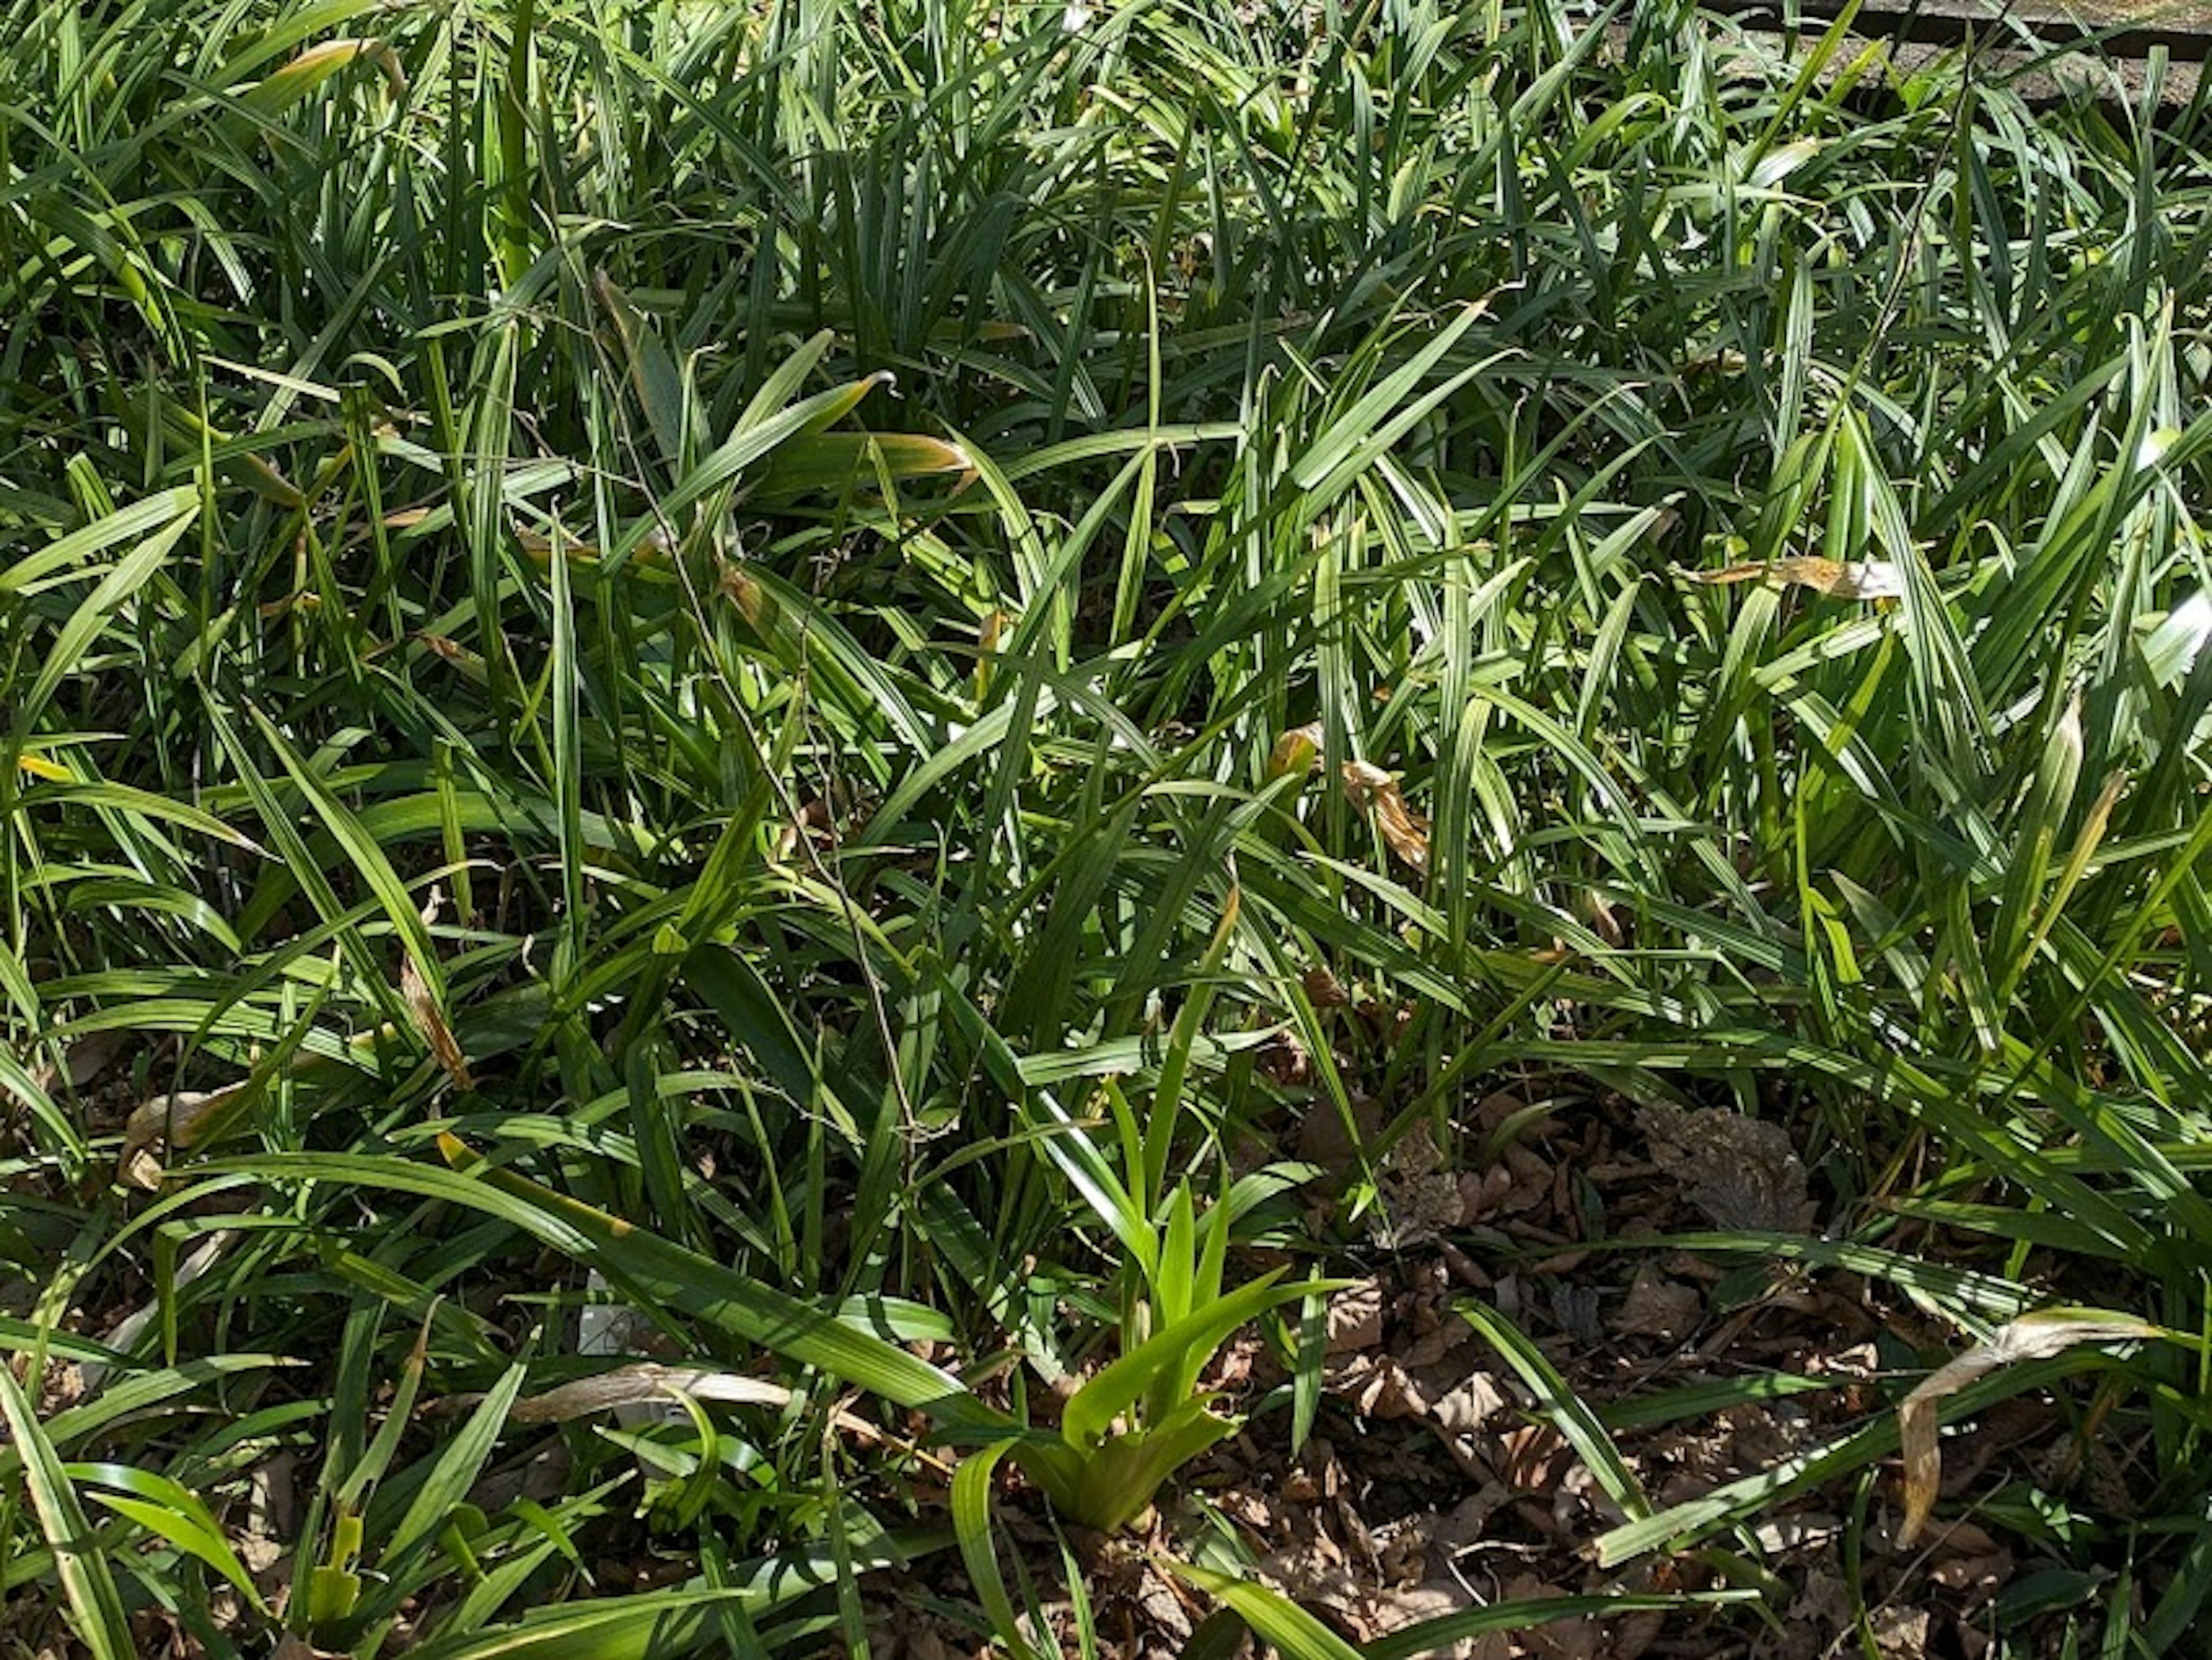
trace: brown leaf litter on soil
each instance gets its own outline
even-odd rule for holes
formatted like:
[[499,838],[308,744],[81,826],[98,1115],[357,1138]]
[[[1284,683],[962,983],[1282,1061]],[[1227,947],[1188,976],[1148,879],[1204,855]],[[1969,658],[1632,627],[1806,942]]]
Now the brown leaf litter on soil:
[[[1806,1232],[1820,1211],[1806,1165],[1782,1128],[1724,1109],[1642,1108],[1600,1100],[1530,1116],[1528,1098],[1509,1091],[1484,1101],[1454,1132],[1461,1148],[1496,1147],[1482,1168],[1458,1163],[1424,1125],[1375,1165],[1388,1216],[1367,1226],[1372,1273],[1328,1304],[1323,1401],[1311,1439],[1293,1452],[1286,1414],[1261,1419],[1185,1475],[1180,1541],[1172,1513],[1152,1541],[1082,1546],[1102,1651],[1135,1659],[1177,1655],[1207,1609],[1146,1562],[1146,1547],[1188,1549],[1195,1511],[1234,1535],[1262,1579],[1356,1643],[1486,1603],[1565,1595],[1723,1590],[1718,1558],[1691,1553],[1600,1569],[1590,1548],[1623,1514],[1454,1303],[1479,1298],[1510,1316],[1598,1412],[1662,1390],[1788,1372],[1820,1387],[1614,1431],[1624,1461],[1654,1507],[1673,1506],[1761,1473],[1896,1410],[1891,1369],[1923,1366],[1958,1344],[1886,1286],[1846,1272],[1808,1275],[1771,1257],[1757,1268],[1656,1242],[1715,1228]],[[1767,1505],[1736,1548],[1767,1577],[1765,1616],[1742,1606],[1560,1621],[1439,1649],[1460,1660],[1635,1660],[1684,1655],[1807,1660],[1869,1651],[1888,1660],[1978,1660],[1994,1647],[1994,1599],[2033,1563],[2029,1548],[1969,1518],[1936,1523],[1908,1546],[1893,1459],[1884,1465],[1854,1539],[1859,1475]],[[1987,1412],[1950,1440],[1942,1496],[1954,1517],[2012,1472],[2053,1480],[2073,1453],[2083,1482],[2118,1456],[2097,1442],[2080,1450],[2047,1401],[2026,1396]],[[982,1655],[984,1637],[890,1583],[871,1653],[884,1660]],[[1062,1586],[1060,1548],[1031,1494],[1002,1493],[1000,1510],[1038,1587]],[[1248,1335],[1222,1365],[1248,1402],[1286,1380],[1267,1346]],[[1326,1108],[1310,1120],[1301,1153],[1339,1171],[1349,1170],[1352,1128]],[[1044,1590],[1053,1632],[1031,1633],[1042,1652],[1074,1651],[1071,1602]],[[968,1601],[937,1563],[935,1608]],[[1590,1249],[1600,1239],[1655,1241],[1647,1250]]]
[[[1152,1562],[1150,1548],[1188,1554],[1195,1513],[1235,1540],[1266,1581],[1357,1642],[1484,1603],[1577,1593],[1718,1590],[1714,1560],[1687,1555],[1600,1570],[1589,1547],[1622,1516],[1511,1371],[1453,1307],[1472,1297],[1498,1309],[1535,1341],[1581,1398],[1601,1411],[1663,1390],[1784,1372],[1819,1382],[1819,1390],[1615,1430],[1623,1458],[1655,1506],[1686,1502],[1895,1412],[1905,1383],[1969,1347],[1887,1286],[1856,1276],[1666,1248],[1598,1249],[1715,1229],[1804,1233],[1822,1216],[1814,1177],[1784,1127],[1735,1112],[1592,1100],[1551,1104],[1534,1090],[1493,1094],[1446,1127],[1419,1122],[1383,1150],[1380,1106],[1358,1099],[1352,1124],[1326,1105],[1307,1113],[1294,1150],[1338,1178],[1314,1197],[1310,1222],[1369,1272],[1328,1307],[1323,1398],[1311,1438],[1293,1451],[1286,1412],[1264,1416],[1179,1480],[1149,1539],[1074,1541],[1104,1652],[1133,1660],[1179,1654],[1211,1608]],[[1769,1620],[1742,1608],[1565,1622],[1455,1645],[1468,1660],[1623,1660],[1688,1655],[1820,1660],[1844,1652],[1977,1660],[1991,1651],[1994,1599],[2039,1563],[2030,1545],[1972,1517],[1972,1501],[2016,1476],[2127,1515],[2134,1449],[2069,1430],[2047,1398],[2029,1395],[1994,1406],[1944,1440],[1936,1518],[1909,1545],[1895,1459],[1880,1471],[1860,1537],[1850,1539],[1858,1476],[1767,1505],[1740,1548],[1767,1577]],[[927,1660],[987,1651],[954,1558],[946,1553],[867,1584],[878,1656]],[[1060,1545],[1036,1497],[1012,1477],[998,1500],[1002,1537],[1056,1622],[1039,1648],[1073,1650]],[[111,1133],[146,1106],[149,1067],[123,1067],[124,1047],[85,1043],[53,1070]],[[1247,1408],[1286,1380],[1271,1350],[1248,1333],[1206,1381]],[[1390,1015],[1326,977],[1308,985],[1314,1004],[1392,1041]],[[72,1326],[106,1337],[146,1312],[151,1287],[124,1279],[109,1308],[76,1310]],[[1279,1085],[1303,1084],[1303,1056],[1290,1046],[1261,1058]],[[66,1405],[81,1369],[49,1367],[45,1411]],[[1378,1203],[1352,1216],[1345,1186],[1364,1170]],[[671,1382],[641,1362],[625,1378],[653,1395]],[[16,1313],[33,1286],[1,1301]]]

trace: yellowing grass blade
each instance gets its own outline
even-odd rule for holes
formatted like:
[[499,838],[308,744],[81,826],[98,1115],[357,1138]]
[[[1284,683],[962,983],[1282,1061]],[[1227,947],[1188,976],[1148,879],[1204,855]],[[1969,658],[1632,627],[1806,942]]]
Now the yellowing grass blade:
[[408,81],[396,55],[388,45],[374,38],[347,38],[324,42],[308,48],[240,95],[240,102],[262,114],[272,116],[306,97],[349,66],[366,58],[381,70],[392,97],[404,96]]

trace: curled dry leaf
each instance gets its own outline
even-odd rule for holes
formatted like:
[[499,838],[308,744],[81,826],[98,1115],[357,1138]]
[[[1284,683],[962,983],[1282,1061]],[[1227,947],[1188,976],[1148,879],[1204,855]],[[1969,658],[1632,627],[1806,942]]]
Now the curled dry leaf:
[[1930,1652],[1935,1620],[1928,1609],[1890,1602],[1870,1613],[1869,1627],[1876,1652],[1885,1660],[1925,1660]]
[[1309,1000],[1317,1012],[1347,1006],[1351,1000],[1350,995],[1334,973],[1326,965],[1317,965],[1306,970],[1302,977],[1302,987]]
[[720,591],[728,597],[757,632],[765,632],[773,623],[775,613],[774,601],[756,580],[746,574],[739,564],[725,562],[719,580]]
[[2008,1365],[2052,1357],[2081,1343],[2140,1341],[2159,1337],[2161,1329],[2130,1316],[2104,1310],[2061,1308],[2038,1311],[2007,1323],[1990,1338],[1952,1359],[1917,1386],[1900,1406],[1899,1419],[1905,1480],[1905,1513],[1899,1535],[1899,1547],[1909,1546],[1926,1523],[1937,1495],[1942,1468],[1938,1434],[1939,1403],[1979,1377]]
[[[1398,778],[1369,763],[1355,760],[1343,763],[1340,773],[1348,798],[1373,818],[1391,851],[1414,871],[1425,873],[1429,858],[1429,822],[1406,805]],[[1268,781],[1310,773],[1319,767],[1325,739],[1321,723],[1314,722],[1284,732],[1273,745],[1266,773]]]
[[788,861],[805,844],[831,849],[838,843],[838,826],[831,803],[819,796],[809,796],[793,819],[776,827],[775,846],[777,861]]
[[781,1407],[789,1404],[791,1392],[782,1386],[740,1374],[688,1370],[641,1362],[564,1384],[516,1402],[510,1417],[515,1424],[559,1423],[621,1407],[662,1403],[681,1395],[702,1402]]
[[[475,1086],[459,1045],[446,1019],[421,965],[410,951],[402,964],[400,992],[414,1022],[442,1069],[455,1084],[465,1091]],[[426,928],[435,923],[445,902],[442,889],[434,885],[427,896],[419,915]]]
[[464,664],[476,660],[473,654],[451,638],[428,631],[418,631],[414,637],[438,657],[449,663]]
[[1314,722],[1286,731],[1276,741],[1270,754],[1267,776],[1270,781],[1290,775],[1308,775],[1318,766],[1325,736],[1319,722]]
[[1515,1402],[1495,1376],[1486,1371],[1476,1371],[1437,1398],[1431,1405],[1431,1417],[1448,1436],[1473,1436],[1501,1418],[1511,1409]]
[[215,1091],[180,1091],[153,1097],[134,1110],[125,1124],[118,1173],[126,1184],[150,1191],[159,1189],[165,1170],[157,1148],[173,1152],[191,1146],[210,1131],[227,1109],[242,1095],[249,1080],[245,1080]]
[[1763,580],[1778,586],[1806,587],[1829,598],[1864,600],[1899,599],[1903,593],[1903,581],[1899,567],[1890,561],[1870,561],[1849,563],[1823,557],[1806,556],[1730,565],[1717,570],[1685,572],[1687,580],[1707,585],[1723,585]]
[[1345,787],[1352,800],[1371,815],[1389,849],[1415,872],[1425,873],[1430,858],[1429,822],[1406,806],[1397,778],[1364,761],[1345,762],[1341,770]]
[[403,964],[400,980],[401,994],[414,1022],[442,1069],[458,1087],[466,1091],[476,1087],[459,1044],[447,1022],[416,961],[410,952]]

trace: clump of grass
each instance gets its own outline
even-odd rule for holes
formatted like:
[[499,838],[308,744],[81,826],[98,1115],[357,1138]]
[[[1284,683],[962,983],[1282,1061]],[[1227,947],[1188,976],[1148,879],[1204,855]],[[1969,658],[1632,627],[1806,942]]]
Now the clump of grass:
[[[2039,1303],[2096,1301],[2171,1340],[2071,1351],[1988,1376],[1944,1411],[2091,1374],[2098,1420],[2152,1450],[2135,1519],[2008,1492],[1990,1508],[2074,1572],[2161,1589],[2080,1616],[2106,1653],[2184,1651],[2205,1585],[2206,850],[2207,197],[2202,108],[2086,103],[2038,112],[1964,56],[1881,92],[1834,33],[1792,57],[1684,8],[803,4],[707,10],[564,0],[495,11],[140,3],[16,10],[5,56],[0,568],[9,1146],[0,1244],[15,1273],[8,1585],[106,1656],[164,1619],[211,1655],[265,1653],[278,1633],[346,1653],[799,1652],[867,1642],[861,1574],[963,1545],[981,1630],[1031,1645],[995,1560],[990,1473],[1008,1450],[1081,1520],[1124,1523],[1216,1438],[1197,1344],[1061,1435],[1042,1394],[1203,1316],[1315,1296],[1356,1241],[1297,1224],[1299,1116],[1449,1125],[1486,1079],[1533,1074],[1640,1101],[1783,1116],[1828,1177],[1828,1236],[1703,1242],[1888,1277],[1970,1341]],[[1721,1541],[1759,1584],[1747,1529],[1790,1491],[1876,1468],[1893,1417],[1682,1508],[1646,1504],[1591,1408],[1494,1316],[1490,1334],[1624,1506],[1609,1560]],[[780,1376],[782,1405],[675,1395],[671,1422],[544,1424],[517,1404],[591,1371],[579,1318],[613,1301],[670,1364]],[[1339,1653],[1343,1642],[1212,1547],[1183,1576],[1285,1653]],[[276,1590],[243,1565],[239,1522],[273,1459],[313,1472]],[[1347,986],[1404,1016],[1385,1050],[1339,1058],[1322,994]],[[1312,1420],[1311,1312],[1272,1328],[1294,1403],[1255,1434]],[[671,1586],[616,1594],[586,1566],[610,1538],[677,1565]],[[1146,1493],[1090,1493],[1083,1457],[1144,1450]],[[1493,1611],[1395,1640],[1393,1654],[1579,1606]],[[550,1497],[501,1478],[554,1445],[568,1466]],[[1285,1032],[1312,1067],[1293,1088],[1255,1062]],[[1387,1134],[1358,1146],[1346,1214],[1368,1201]]]

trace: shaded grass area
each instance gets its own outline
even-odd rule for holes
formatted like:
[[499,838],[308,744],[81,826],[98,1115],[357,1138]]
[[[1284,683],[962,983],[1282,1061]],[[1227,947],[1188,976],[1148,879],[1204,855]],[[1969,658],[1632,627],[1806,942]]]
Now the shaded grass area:
[[[1231,1434],[1293,1445],[1317,1422],[1330,1292],[1444,1242],[1502,1273],[1513,1245],[1447,1214],[1408,1229],[1407,1146],[1479,1180],[1539,1114],[1729,1111],[1778,1126],[1812,1176],[1807,1212],[1744,1219],[1701,1250],[1878,1283],[1917,1316],[1856,1429],[1697,1499],[1656,1504],[1575,1383],[1574,1354],[1474,1298],[1486,1366],[1568,1443],[1611,1505],[1607,1568],[1696,1564],[1663,1586],[1683,1628],[1754,1646],[1782,1622],[1759,1526],[1794,1480],[1895,1510],[1896,1403],[1921,1371],[1990,1338],[2002,1360],[1942,1409],[2039,1401],[2077,1448],[2123,1446],[2143,1479],[2124,1505],[2053,1481],[1989,1512],[2074,1591],[1990,1627],[1994,1652],[2184,1653],[2208,1582],[2207,888],[2209,204],[2203,112],[2042,112],[1961,58],[1859,109],[1832,35],[1788,60],[1682,7],[771,4],[143,4],[16,9],[0,74],[0,502],[7,1059],[5,1256],[10,1640],[126,1655],[171,1632],[210,1654],[806,1652],[866,1648],[884,1564],[923,1564],[975,1640],[1049,1647],[1032,1570],[1040,1536],[1065,1572],[1060,1635],[1095,1652],[1113,1577],[1085,1525],[1137,1534],[1209,1622],[1190,1641],[1340,1655],[1346,1639],[1268,1584],[1190,1467]],[[1407,1654],[1571,1608],[1471,1609],[1369,1651]],[[2129,1316],[2048,1353],[2006,1323],[2055,1303]],[[1277,1385],[1216,1400],[1224,1344],[1255,1318]],[[1684,1402],[1601,1402],[1617,1426],[1753,1398],[1726,1380]],[[614,1369],[629,1348],[620,1402],[550,1393]],[[1620,1244],[1595,1201],[1572,1209],[1573,1243]]]

